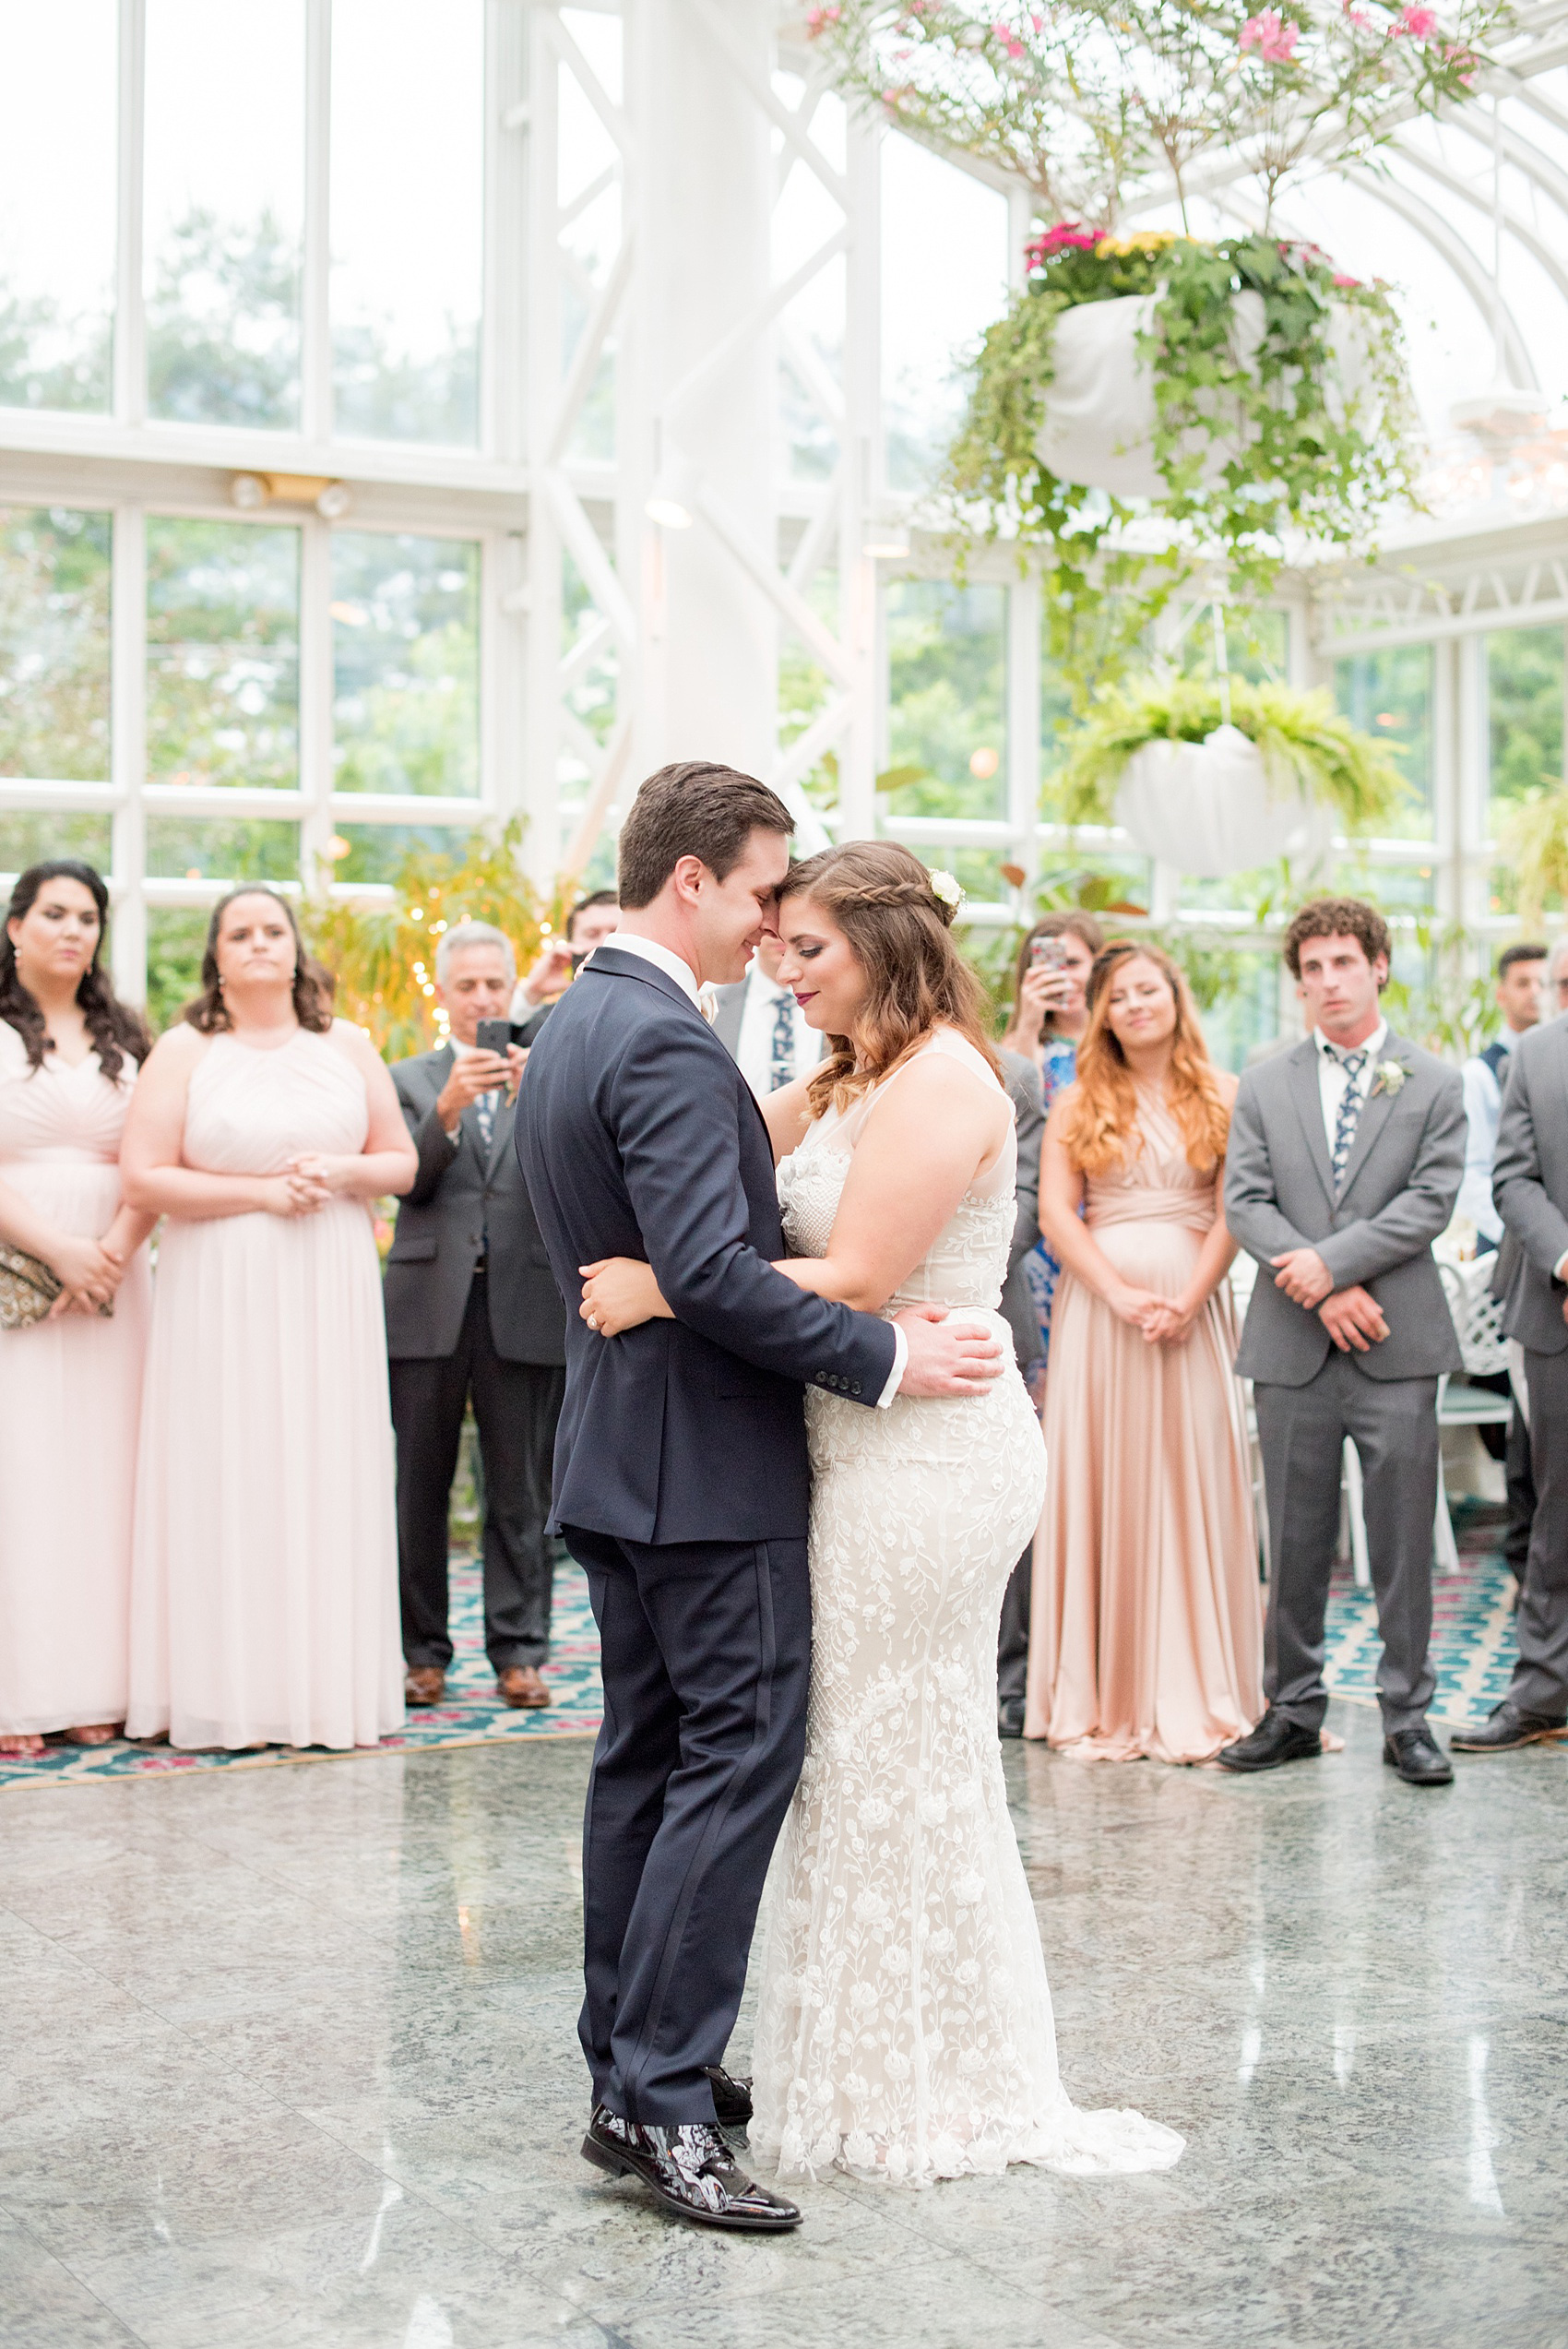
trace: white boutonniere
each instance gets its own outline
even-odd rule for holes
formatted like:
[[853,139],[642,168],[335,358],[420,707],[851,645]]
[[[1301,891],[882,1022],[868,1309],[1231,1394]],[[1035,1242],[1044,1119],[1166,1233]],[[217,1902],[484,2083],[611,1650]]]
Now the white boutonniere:
[[1385,1093],[1392,1099],[1397,1096],[1409,1073],[1404,1066],[1396,1060],[1390,1059],[1378,1064],[1374,1073],[1374,1080],[1369,1098],[1375,1098],[1380,1092]]

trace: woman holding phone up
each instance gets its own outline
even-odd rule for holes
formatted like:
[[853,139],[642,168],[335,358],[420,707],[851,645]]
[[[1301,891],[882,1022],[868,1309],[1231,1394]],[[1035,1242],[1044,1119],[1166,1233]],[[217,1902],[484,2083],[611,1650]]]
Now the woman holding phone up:
[[[1049,1118],[1054,1097],[1075,1080],[1077,1047],[1088,1022],[1085,989],[1095,958],[1104,947],[1103,928],[1091,913],[1075,910],[1047,914],[1036,923],[1023,942],[1017,960],[1013,1014],[1002,1041],[1004,1048],[1031,1057],[1040,1069],[1044,1112]],[[1038,1391],[1049,1354],[1051,1307],[1059,1266],[1041,1240],[1025,1259],[1023,1268],[1039,1323],[1042,1358],[1030,1376]]]

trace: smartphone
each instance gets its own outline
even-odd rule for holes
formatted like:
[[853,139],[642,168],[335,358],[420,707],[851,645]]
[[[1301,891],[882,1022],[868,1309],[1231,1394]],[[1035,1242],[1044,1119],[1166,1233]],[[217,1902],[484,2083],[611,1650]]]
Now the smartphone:
[[476,1032],[476,1046],[480,1051],[492,1053],[505,1058],[513,1038],[513,1028],[510,1019],[491,1018],[479,1020]]
[[1032,969],[1056,972],[1063,969],[1068,959],[1068,950],[1064,938],[1059,935],[1049,935],[1034,940],[1030,952],[1030,963]]

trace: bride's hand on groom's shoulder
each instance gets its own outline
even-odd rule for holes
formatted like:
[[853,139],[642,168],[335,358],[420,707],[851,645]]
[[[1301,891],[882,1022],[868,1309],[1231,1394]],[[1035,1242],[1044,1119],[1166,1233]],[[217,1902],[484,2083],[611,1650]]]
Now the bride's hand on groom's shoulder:
[[944,1306],[911,1306],[894,1318],[905,1333],[909,1351],[898,1393],[928,1399],[983,1393],[1006,1365],[1002,1342],[992,1327],[947,1318]]
[[601,1337],[612,1337],[656,1318],[671,1318],[650,1267],[642,1260],[613,1257],[578,1268],[585,1279],[579,1317]]

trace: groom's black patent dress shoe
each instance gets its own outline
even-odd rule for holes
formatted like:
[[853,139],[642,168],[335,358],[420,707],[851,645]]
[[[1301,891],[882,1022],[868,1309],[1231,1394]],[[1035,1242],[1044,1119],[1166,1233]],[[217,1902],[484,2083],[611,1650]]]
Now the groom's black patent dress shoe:
[[597,2105],[581,2149],[585,2159],[613,2176],[632,2174],[643,2180],[663,2209],[683,2219],[728,2231],[774,2233],[790,2231],[802,2223],[800,2208],[757,2185],[737,2166],[728,2143],[714,2125],[700,2123],[671,2127],[644,2127],[630,2124]]
[[752,2084],[750,2078],[737,2079],[728,2074],[720,2066],[704,2068],[705,2074],[711,2085],[718,2122],[722,2128],[739,2128],[748,2125],[753,2116]]
[[1455,1731],[1450,1740],[1453,1751],[1460,1753],[1484,1754],[1515,1750],[1532,1743],[1557,1741],[1568,1735],[1568,1724],[1562,1718],[1540,1715],[1512,1705],[1506,1699],[1493,1709],[1486,1723],[1478,1728]]
[[1319,1756],[1323,1749],[1319,1731],[1292,1723],[1270,1707],[1255,1728],[1247,1735],[1220,1749],[1216,1759],[1222,1767],[1238,1772],[1254,1772],[1273,1769],[1293,1760]]
[[1406,1783],[1431,1786],[1451,1784],[1454,1777],[1452,1767],[1424,1721],[1385,1736],[1383,1758],[1385,1764],[1396,1769]]

